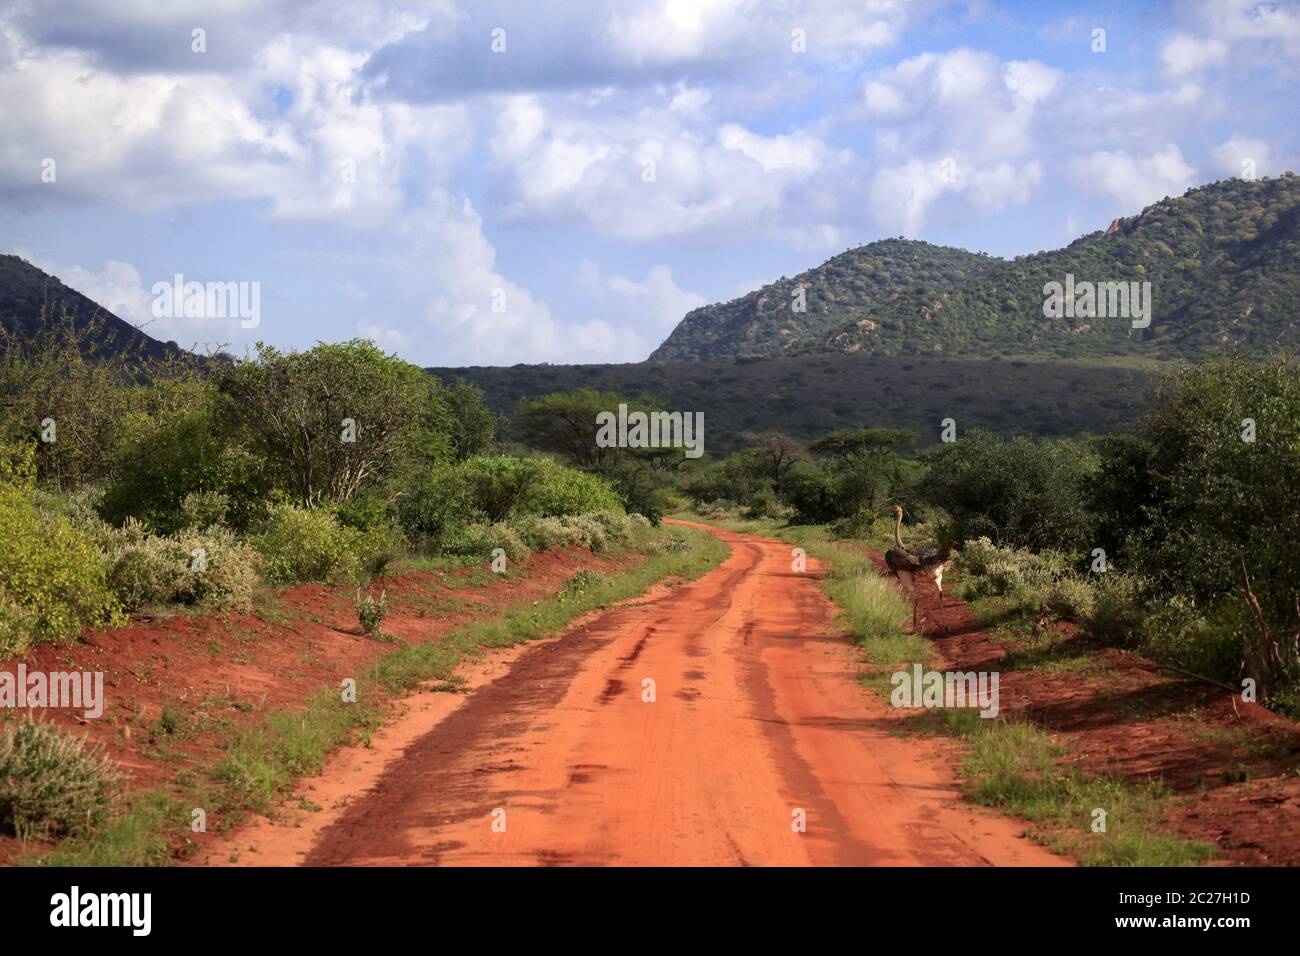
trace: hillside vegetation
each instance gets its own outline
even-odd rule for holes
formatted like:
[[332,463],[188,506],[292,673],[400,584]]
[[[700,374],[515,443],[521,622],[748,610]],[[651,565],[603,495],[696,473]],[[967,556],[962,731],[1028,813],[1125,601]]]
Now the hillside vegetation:
[[461,377],[483,389],[487,405],[498,414],[511,414],[519,400],[588,386],[633,396],[652,395],[659,408],[705,412],[705,449],[711,455],[741,448],[745,430],[774,428],[808,441],[832,429],[880,425],[909,428],[923,438],[923,445],[937,440],[941,420],[952,416],[960,429],[980,427],[1001,434],[1073,435],[1100,432],[1135,420],[1142,410],[1155,367],[1140,362],[1083,362],[995,357],[968,359],[936,355],[908,356],[902,359],[881,355],[810,354],[779,359],[571,366],[545,365],[432,369],[436,376],[449,379]]
[[[1165,199],[1061,249],[1002,260],[918,242],[891,240],[859,247],[789,280],[783,279],[733,302],[698,309],[688,315],[650,359],[710,359],[836,351],[888,355],[927,353],[989,355],[1008,351],[1066,358],[1130,354],[1155,359],[1196,358],[1220,351],[1245,351],[1259,355],[1297,345],[1295,302],[1300,293],[1300,177],[1288,175],[1259,181],[1227,180]],[[1134,329],[1130,316],[1044,316],[1045,284],[1065,281],[1068,273],[1078,282],[1150,282],[1153,314],[1149,327]],[[790,311],[794,285],[804,286],[808,312]]]
[[151,337],[49,274],[17,255],[0,255],[0,351],[47,335],[54,329],[72,334],[88,356],[145,358],[156,360],[178,355],[182,351],[175,342],[163,343]]
[[927,295],[955,287],[995,267],[1001,260],[986,255],[904,239],[885,239],[846,251],[815,268],[778,281],[732,301],[693,309],[650,357],[650,361],[775,356],[796,351],[839,330],[846,315],[864,313],[910,290]]

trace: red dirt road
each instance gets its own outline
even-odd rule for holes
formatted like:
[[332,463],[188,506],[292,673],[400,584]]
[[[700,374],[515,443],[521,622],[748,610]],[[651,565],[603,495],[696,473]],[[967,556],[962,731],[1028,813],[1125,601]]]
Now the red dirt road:
[[[1065,862],[1024,838],[1021,824],[962,804],[957,798],[952,741],[900,737],[893,710],[859,684],[852,642],[832,629],[832,607],[815,583],[820,571],[811,560],[807,574],[791,573],[790,545],[749,535],[717,531],[732,547],[728,559],[700,579],[603,612],[554,640],[528,646],[482,676],[481,686],[452,706],[416,707],[375,742],[376,751],[341,753],[307,795],[318,803],[340,796],[325,812],[245,827],[208,859],[265,865],[1045,865]],[[654,702],[642,700],[646,680],[654,681]],[[806,832],[795,832],[797,810],[806,818]]]

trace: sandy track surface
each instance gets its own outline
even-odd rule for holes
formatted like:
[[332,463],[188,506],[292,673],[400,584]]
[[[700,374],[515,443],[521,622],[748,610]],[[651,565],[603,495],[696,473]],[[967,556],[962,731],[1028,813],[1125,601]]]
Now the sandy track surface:
[[468,696],[424,695],[367,750],[348,748],[302,794],[324,809],[245,826],[204,861],[273,865],[1045,865],[1065,862],[1024,838],[1021,824],[962,804],[956,795],[954,742],[898,736],[898,715],[857,682],[857,651],[832,625],[832,607],[815,583],[821,571],[811,559],[807,573],[792,573],[790,545],[746,534],[716,531],[732,548],[728,559],[700,579],[600,613],[556,638],[477,664]]

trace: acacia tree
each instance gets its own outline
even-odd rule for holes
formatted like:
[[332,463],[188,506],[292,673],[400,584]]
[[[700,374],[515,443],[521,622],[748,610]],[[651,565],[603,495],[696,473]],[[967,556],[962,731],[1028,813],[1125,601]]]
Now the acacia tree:
[[459,379],[444,387],[443,398],[448,412],[447,431],[453,455],[458,461],[464,461],[486,450],[492,442],[496,428],[496,418],[484,403],[484,392],[476,385]]
[[877,427],[831,432],[811,443],[809,449],[812,453],[828,460],[827,467],[834,480],[839,509],[846,514],[863,508],[874,513],[915,478],[916,467],[903,458],[898,449],[915,441],[915,433],[900,429]]
[[808,453],[801,443],[787,434],[777,431],[745,432],[743,437],[753,444],[765,474],[772,482],[773,488],[778,495],[782,493],[786,476],[796,463],[807,459]]
[[597,416],[602,412],[615,411],[620,403],[627,403],[627,399],[616,394],[588,388],[544,395],[536,399],[520,401],[516,414],[517,426],[524,440],[536,447],[562,455],[580,468],[600,470],[623,450],[617,448],[601,447],[597,442]]
[[632,401],[618,394],[587,388],[551,394],[520,402],[516,414],[517,427],[522,438],[530,445],[562,455],[578,467],[601,475],[616,489],[625,507],[657,520],[661,510],[660,491],[663,473],[680,468],[684,460],[680,449],[604,447],[597,442],[597,416],[603,412],[615,413],[621,403],[627,405],[630,412],[647,412],[659,402],[647,397]]
[[368,341],[354,340],[340,344],[321,344],[305,352],[282,352],[259,342],[254,360],[237,363],[224,372],[219,383],[232,417],[244,431],[251,446],[271,463],[295,499],[307,506],[348,501],[369,483],[398,474],[414,456],[433,459],[450,454],[450,442],[445,431],[447,412],[437,381],[417,367],[385,353]]

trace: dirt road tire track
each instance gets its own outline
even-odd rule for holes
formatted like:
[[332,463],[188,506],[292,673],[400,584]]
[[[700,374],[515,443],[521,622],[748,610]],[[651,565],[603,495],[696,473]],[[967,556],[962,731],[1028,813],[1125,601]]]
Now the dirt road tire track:
[[[721,565],[693,583],[611,609],[553,640],[530,645],[456,707],[411,712],[395,733],[398,745],[360,765],[332,788],[354,794],[337,812],[274,826],[265,822],[236,834],[230,845],[257,851],[238,860],[263,865],[1058,865],[1065,862],[1024,838],[1021,824],[961,804],[954,777],[955,743],[896,736],[897,714],[857,682],[856,648],[833,628],[832,607],[816,584],[821,569],[810,560],[808,573],[791,572],[790,545],[756,536],[714,530],[732,549]],[[643,702],[643,680],[655,681],[655,702]],[[806,833],[791,827],[798,809],[806,815]]]

